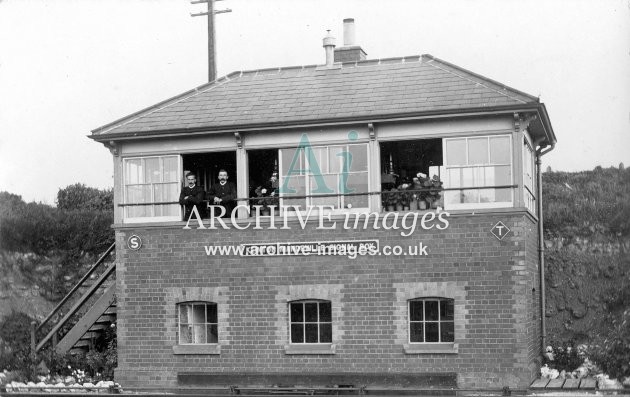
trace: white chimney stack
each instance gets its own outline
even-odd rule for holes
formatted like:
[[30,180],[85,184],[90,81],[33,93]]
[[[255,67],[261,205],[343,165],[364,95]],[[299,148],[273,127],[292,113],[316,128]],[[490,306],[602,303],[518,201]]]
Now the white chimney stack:
[[344,46],[354,46],[355,44],[355,31],[354,18],[347,18],[343,20],[344,43]]
[[334,63],[334,54],[335,42],[335,38],[331,36],[330,31],[331,30],[327,30],[328,34],[327,35],[323,40],[323,46],[325,50],[326,56],[326,67],[332,67]]

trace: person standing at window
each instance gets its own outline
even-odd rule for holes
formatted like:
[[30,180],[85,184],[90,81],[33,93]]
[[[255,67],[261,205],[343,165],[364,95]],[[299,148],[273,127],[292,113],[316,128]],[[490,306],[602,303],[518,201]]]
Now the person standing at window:
[[185,206],[184,221],[188,220],[190,216],[194,206],[196,206],[200,216],[204,217],[205,212],[202,204],[204,199],[205,193],[202,187],[196,185],[196,176],[192,173],[187,173],[186,178],[188,185],[182,188],[179,199],[179,204]]
[[214,185],[209,189],[208,196],[211,205],[220,206],[225,208],[225,217],[231,217],[231,212],[235,206],[234,205],[237,194],[236,187],[232,182],[228,182],[228,172],[221,168],[218,175],[219,183]]

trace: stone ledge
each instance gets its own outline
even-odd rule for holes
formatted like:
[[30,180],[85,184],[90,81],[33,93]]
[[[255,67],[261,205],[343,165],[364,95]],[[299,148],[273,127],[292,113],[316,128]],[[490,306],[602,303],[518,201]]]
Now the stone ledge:
[[186,354],[191,355],[219,355],[221,351],[221,346],[217,344],[204,344],[194,345],[176,345],[172,347],[174,355],[182,355]]
[[458,343],[419,343],[417,344],[407,344],[403,345],[403,349],[405,354],[458,354]]
[[302,345],[292,344],[290,345],[285,345],[285,354],[290,355],[335,355],[335,344],[309,345]]

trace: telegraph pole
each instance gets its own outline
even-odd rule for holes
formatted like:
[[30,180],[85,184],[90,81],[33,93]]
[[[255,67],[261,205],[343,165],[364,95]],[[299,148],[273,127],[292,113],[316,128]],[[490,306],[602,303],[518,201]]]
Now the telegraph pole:
[[218,10],[214,10],[214,2],[223,0],[193,0],[190,4],[196,4],[207,3],[207,12],[191,14],[192,17],[202,16],[206,15],[208,19],[208,78],[210,82],[216,80],[216,54],[215,39],[216,35],[214,17],[217,14],[231,12],[231,9]]

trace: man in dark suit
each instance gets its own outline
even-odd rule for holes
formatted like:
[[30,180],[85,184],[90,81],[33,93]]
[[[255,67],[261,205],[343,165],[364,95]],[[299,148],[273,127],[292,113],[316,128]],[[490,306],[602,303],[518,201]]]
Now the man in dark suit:
[[208,198],[211,205],[221,206],[225,208],[225,217],[231,217],[231,212],[235,206],[235,200],[237,196],[236,186],[232,182],[228,182],[228,173],[223,169],[221,169],[218,175],[219,183],[214,185],[209,189]]
[[188,186],[182,188],[179,199],[179,204],[185,206],[184,220],[187,221],[189,218],[194,206],[196,206],[200,216],[204,217],[205,213],[204,206],[204,200],[205,192],[202,187],[196,185],[196,176],[192,173],[188,173],[186,176]]

